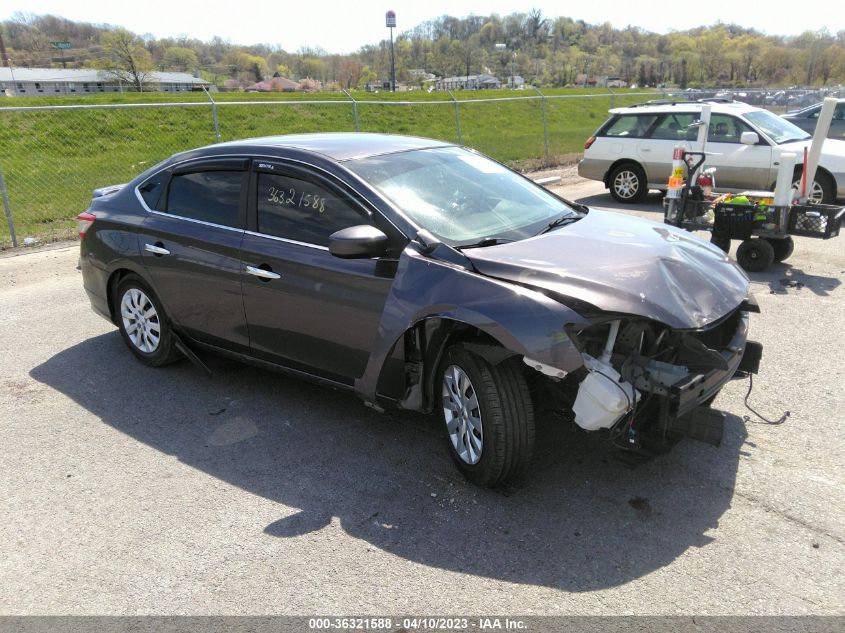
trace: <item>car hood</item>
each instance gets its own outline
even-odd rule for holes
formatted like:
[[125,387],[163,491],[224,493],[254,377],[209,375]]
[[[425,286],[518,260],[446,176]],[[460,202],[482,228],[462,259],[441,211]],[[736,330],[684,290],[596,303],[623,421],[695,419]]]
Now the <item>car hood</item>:
[[[833,170],[838,171],[845,169],[845,140],[826,138],[825,137],[819,163]],[[802,154],[804,149],[809,149],[813,139],[806,139],[804,140],[784,142],[778,146],[782,151],[796,152],[799,157],[799,163],[803,162]]]
[[517,242],[463,251],[479,273],[590,303],[604,311],[637,315],[657,320],[675,329],[701,328],[733,311],[748,295],[749,281],[744,272],[720,250],[682,230],[666,225],[614,213],[591,210],[583,219],[550,233]]

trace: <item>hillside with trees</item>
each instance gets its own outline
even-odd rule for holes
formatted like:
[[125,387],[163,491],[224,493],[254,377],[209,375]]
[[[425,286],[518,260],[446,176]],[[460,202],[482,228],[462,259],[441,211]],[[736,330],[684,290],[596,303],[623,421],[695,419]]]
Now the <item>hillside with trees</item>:
[[[680,88],[709,86],[740,87],[830,86],[845,83],[845,30],[832,34],[825,29],[792,37],[761,34],[752,28],[720,23],[661,35],[637,27],[613,28],[609,23],[594,25],[566,17],[545,16],[538,10],[501,16],[439,17],[400,34],[395,42],[397,80],[413,87],[423,82],[412,69],[422,69],[439,77],[487,73],[503,78],[514,74],[539,87],[566,87],[593,77],[612,76],[640,86],[672,85]],[[125,81],[138,84],[150,71],[184,71],[200,76],[224,89],[237,90],[275,75],[301,80],[308,78],[320,81],[325,89],[358,88],[389,76],[389,48],[386,41],[364,46],[351,55],[330,54],[318,48],[303,48],[291,53],[274,44],[234,45],[218,37],[206,42],[185,37],[160,39],[109,26],[75,22],[56,16],[19,13],[0,25],[8,56],[15,67],[95,67],[126,74]],[[50,43],[55,41],[71,42],[64,61]]]

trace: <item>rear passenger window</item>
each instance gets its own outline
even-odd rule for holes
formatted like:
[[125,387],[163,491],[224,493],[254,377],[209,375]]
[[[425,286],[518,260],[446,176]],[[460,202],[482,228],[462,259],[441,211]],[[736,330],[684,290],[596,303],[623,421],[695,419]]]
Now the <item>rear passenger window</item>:
[[689,127],[698,117],[692,113],[671,113],[664,116],[650,136],[655,139],[668,140],[693,140],[697,138],[698,128],[693,128]]
[[604,132],[605,136],[617,137],[640,138],[646,137],[649,130],[657,119],[658,115],[650,114],[643,114],[641,115],[620,115]]
[[183,217],[231,227],[240,227],[239,213],[241,190],[245,171],[201,171],[174,175],[170,183],[164,212]]
[[329,236],[336,231],[352,226],[370,223],[369,219],[359,212],[343,197],[331,190],[308,180],[275,174],[258,173],[257,228],[261,233],[305,243],[325,246],[329,245]]

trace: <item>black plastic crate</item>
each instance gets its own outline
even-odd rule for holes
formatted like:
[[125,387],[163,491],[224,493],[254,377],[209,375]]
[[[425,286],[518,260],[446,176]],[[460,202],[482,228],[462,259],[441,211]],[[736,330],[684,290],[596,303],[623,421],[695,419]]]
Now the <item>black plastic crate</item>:
[[840,230],[845,208],[831,205],[811,204],[809,205],[795,205],[790,209],[788,229],[788,233],[793,235],[825,239],[838,236]]
[[714,206],[714,232],[733,239],[745,240],[750,238],[755,225],[756,205],[742,204],[720,203]]

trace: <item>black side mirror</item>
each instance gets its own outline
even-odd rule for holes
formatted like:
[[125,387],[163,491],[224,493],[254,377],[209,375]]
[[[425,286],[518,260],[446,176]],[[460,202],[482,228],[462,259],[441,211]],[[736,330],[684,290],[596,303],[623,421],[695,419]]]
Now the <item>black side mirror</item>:
[[329,238],[329,252],[336,257],[347,259],[358,259],[380,257],[387,253],[389,239],[386,234],[377,228],[369,225],[357,225],[334,232]]

